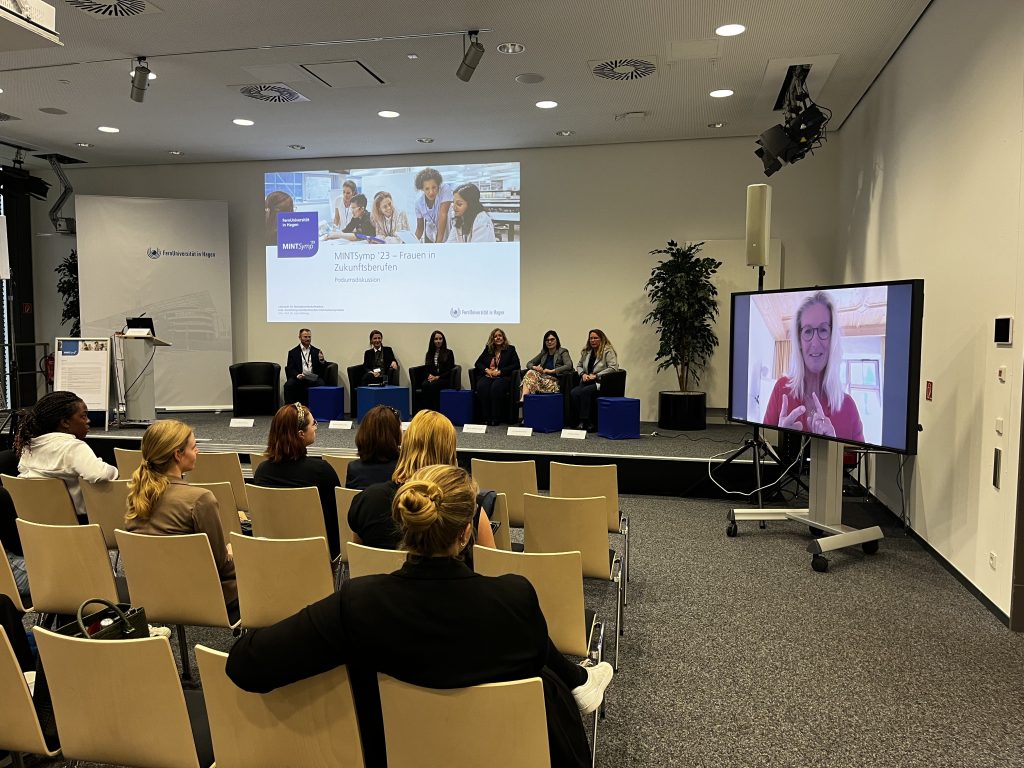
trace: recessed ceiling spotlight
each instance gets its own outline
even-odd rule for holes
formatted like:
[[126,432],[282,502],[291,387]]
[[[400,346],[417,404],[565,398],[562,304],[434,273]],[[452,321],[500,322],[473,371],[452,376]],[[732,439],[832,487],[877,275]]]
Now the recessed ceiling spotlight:
[[419,59],[418,54],[413,53],[409,53],[408,55],[407,53],[407,59],[411,60],[415,60]]
[[507,42],[498,45],[497,50],[499,53],[511,55],[519,54],[525,51],[525,47],[523,44],[515,42]]
[[736,36],[742,34],[747,29],[744,25],[736,23],[731,23],[720,26],[716,28],[715,33],[720,36],[727,37]]
[[0,94],[4,93],[3,92],[3,90],[1,87],[0,89]]
[[550,100],[538,101],[535,106],[542,109],[550,109],[558,107],[558,103]]
[[723,121],[709,123],[707,127],[712,128],[721,128],[727,125],[727,123]]
[[78,142],[77,141],[76,146],[80,148],[91,148],[94,146],[92,143],[84,142]]
[[714,98],[723,98],[732,96],[734,93],[734,91],[730,89],[718,89],[710,92],[709,95]]
[[235,125],[242,126],[254,126],[254,121],[247,119],[241,118],[237,118],[232,121]]
[[562,130],[556,131],[555,135],[562,137],[566,137],[570,136],[575,135],[575,131],[566,129],[567,130]]
[[377,113],[379,117],[391,119],[399,117],[400,113],[396,111],[390,110],[382,110]]
[[171,150],[167,153],[173,156],[181,156],[185,154],[183,151],[177,150]]
[[423,144],[430,144],[434,142],[434,138],[430,137],[418,137],[416,141]]
[[303,145],[297,144],[290,144],[289,147],[290,148],[294,150],[304,150],[307,148]]
[[119,133],[119,129],[115,127],[105,126],[99,126],[98,129],[101,132],[114,134],[115,133]]

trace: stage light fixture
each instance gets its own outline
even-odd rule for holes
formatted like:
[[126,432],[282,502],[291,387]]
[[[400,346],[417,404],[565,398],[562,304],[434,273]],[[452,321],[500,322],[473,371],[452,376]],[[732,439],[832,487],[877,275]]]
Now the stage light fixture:
[[473,75],[475,70],[483,56],[485,49],[483,45],[478,42],[478,30],[472,30],[467,33],[469,38],[469,44],[465,49],[463,58],[456,73],[457,77],[464,82],[469,82]]
[[130,98],[137,103],[142,103],[145,97],[145,93],[148,86],[151,73],[146,61],[145,57],[138,57],[134,68],[132,72],[132,76]]
[[826,141],[825,129],[831,117],[831,111],[814,103],[806,87],[806,80],[810,67],[805,65],[791,67],[780,97],[784,113],[784,122],[765,130],[756,140],[758,147],[754,152],[762,161],[765,175],[770,177],[785,165],[795,163],[820,146]]

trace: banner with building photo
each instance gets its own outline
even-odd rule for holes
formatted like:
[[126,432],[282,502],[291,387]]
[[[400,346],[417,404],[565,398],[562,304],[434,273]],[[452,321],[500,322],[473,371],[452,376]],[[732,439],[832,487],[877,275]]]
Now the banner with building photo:
[[153,357],[156,407],[177,409],[230,407],[231,395],[228,368],[232,361],[230,289],[227,204],[222,201],[184,200],[77,195],[75,204],[79,265],[81,330],[84,336],[109,336],[122,330],[128,317],[144,315],[153,319],[157,337],[173,345],[158,349]]

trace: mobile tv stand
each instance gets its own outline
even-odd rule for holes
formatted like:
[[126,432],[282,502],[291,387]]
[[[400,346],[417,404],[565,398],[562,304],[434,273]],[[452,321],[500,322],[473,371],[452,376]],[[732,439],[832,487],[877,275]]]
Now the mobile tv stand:
[[810,462],[809,509],[732,509],[728,516],[727,536],[734,537],[739,533],[737,523],[741,521],[760,521],[763,528],[766,521],[793,521],[809,526],[813,534],[826,533],[810,543],[807,548],[812,555],[811,565],[814,571],[827,572],[829,562],[824,553],[842,548],[860,545],[866,554],[875,554],[878,550],[878,541],[885,537],[879,526],[857,529],[842,524],[842,445],[834,441],[810,437]]

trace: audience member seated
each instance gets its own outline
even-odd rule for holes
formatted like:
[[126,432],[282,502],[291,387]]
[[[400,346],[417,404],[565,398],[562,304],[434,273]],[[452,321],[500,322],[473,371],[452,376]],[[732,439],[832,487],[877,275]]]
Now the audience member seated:
[[482,421],[493,427],[504,420],[509,410],[509,401],[512,377],[520,370],[520,362],[515,347],[510,345],[506,335],[501,328],[496,328],[491,331],[486,346],[474,365],[477,374],[475,389],[479,400]]
[[604,332],[599,329],[593,329],[589,332],[588,341],[582,350],[576,371],[580,376],[580,382],[570,393],[578,412],[580,420],[579,428],[592,432],[596,430],[596,410],[594,401],[599,395],[601,377],[619,369],[616,352]]
[[440,393],[442,389],[452,388],[451,374],[455,367],[455,355],[447,346],[446,338],[443,332],[436,329],[431,335],[425,356],[423,368],[419,369],[424,377],[419,381],[413,382],[413,386],[419,389],[423,406],[431,410],[440,411]]
[[364,352],[363,372],[360,384],[364,386],[375,385],[387,385],[392,371],[398,371],[398,364],[393,351],[391,347],[383,346],[383,336],[381,331],[374,329],[370,334],[369,338],[371,347]]
[[[7,489],[0,487],[0,540],[14,576],[18,591],[25,605],[31,605],[27,576],[20,537],[16,524],[17,516],[13,501]],[[0,474],[17,475],[17,459],[13,449],[0,451]]]
[[360,458],[348,464],[345,484],[346,488],[363,490],[372,485],[389,481],[393,475],[398,459],[402,438],[400,414],[390,406],[378,405],[369,410],[360,425],[355,437],[355,444]]
[[318,492],[323,512],[329,550],[332,558],[337,557],[340,551],[335,489],[341,484],[333,467],[321,458],[307,456],[307,447],[315,442],[317,423],[310,410],[300,403],[283,405],[273,417],[269,433],[266,453],[267,459],[259,464],[253,476],[253,484],[261,487],[284,488],[315,487]]
[[[392,502],[399,487],[418,469],[433,464],[457,465],[456,442],[456,429],[446,417],[434,411],[422,411],[413,417],[403,437],[398,463],[390,481],[372,485],[354,498],[349,511],[348,520],[355,542],[384,549],[398,549],[401,542],[401,533],[392,516]],[[474,543],[494,548],[494,538],[486,512],[480,508],[473,524],[475,533],[467,547],[470,555]]]
[[87,405],[75,394],[68,391],[55,391],[40,398],[33,407],[21,411],[14,440],[14,449],[19,460],[18,467],[19,476],[29,478],[59,478],[65,482],[79,518],[83,522],[87,519],[85,506],[80,487],[80,479],[92,482],[118,479],[117,468],[102,461],[83,440],[90,429]]
[[[410,476],[394,498],[393,515],[410,555],[400,572],[346,580],[339,591],[272,626],[247,632],[231,649],[225,671],[243,690],[264,693],[346,664],[352,684],[366,766],[386,765],[383,725],[375,676],[379,672],[411,684],[436,689],[461,687],[540,676],[543,681],[552,766],[590,766],[591,757],[580,713],[596,710],[614,673],[607,662],[586,668],[568,661],[552,644],[534,587],[522,576],[485,577],[472,573],[459,555],[472,540],[477,487],[460,467],[434,465],[420,469]],[[480,727],[492,713],[481,713]]]
[[[147,428],[141,441],[142,462],[133,475],[129,484],[125,525],[127,531],[150,535],[184,535],[198,533],[206,534],[219,575],[229,617],[233,623],[238,620],[238,609],[235,565],[220,522],[217,500],[210,490],[189,485],[183,477],[194,468],[199,450],[192,428],[180,421],[168,419],[156,422]],[[168,580],[175,575],[168,573]]]
[[288,352],[285,374],[284,399],[290,402],[300,402],[308,406],[308,388],[313,387],[324,386],[327,367],[328,363],[322,350],[311,345],[311,330],[303,327],[299,332],[299,344]]
[[526,364],[527,369],[522,382],[520,399],[526,395],[540,393],[555,394],[560,392],[559,375],[573,370],[570,353],[560,345],[560,340],[557,333],[553,330],[548,330],[544,336],[541,351]]

